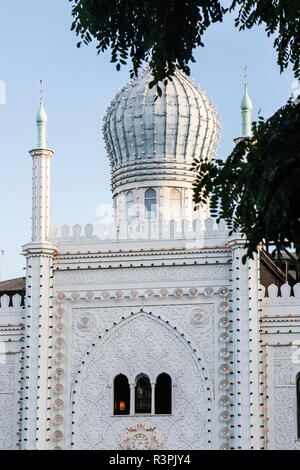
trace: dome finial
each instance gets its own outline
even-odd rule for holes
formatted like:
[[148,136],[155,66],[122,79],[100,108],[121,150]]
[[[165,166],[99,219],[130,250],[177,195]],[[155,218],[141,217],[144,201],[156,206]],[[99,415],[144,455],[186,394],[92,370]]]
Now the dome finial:
[[44,105],[43,104],[43,82],[44,81],[40,80],[40,106]]
[[241,102],[242,124],[242,137],[251,137],[251,117],[252,103],[249,96],[248,97],[247,86],[247,67],[245,64],[244,69],[244,94]]
[[37,128],[38,132],[38,137],[37,148],[41,148],[46,149],[46,129],[47,117],[43,104],[43,83],[41,79],[40,81],[40,107],[36,117]]

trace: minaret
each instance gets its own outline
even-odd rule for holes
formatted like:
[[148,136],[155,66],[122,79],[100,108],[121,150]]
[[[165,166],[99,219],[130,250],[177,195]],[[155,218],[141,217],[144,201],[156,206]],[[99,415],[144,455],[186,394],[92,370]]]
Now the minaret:
[[243,138],[247,137],[251,137],[251,117],[252,103],[249,96],[248,97],[247,88],[247,66],[245,66],[244,69],[244,94],[241,103],[242,125],[242,133],[241,137]]
[[37,137],[37,147],[30,151],[33,164],[33,181],[32,204],[32,240],[47,241],[49,236],[50,214],[50,161],[54,151],[47,149],[46,142],[46,134],[47,116],[43,104],[43,96],[42,81],[40,81],[41,86],[40,91],[40,107],[36,117],[38,139]]
[[[245,237],[239,233],[233,233],[228,240],[228,245],[232,250],[231,281],[233,321],[232,328],[234,335],[232,346],[236,360],[233,366],[234,376],[233,404],[232,414],[237,432],[232,443],[233,447],[238,450],[243,449],[260,449],[260,422],[259,389],[260,377],[258,368],[259,346],[259,340],[257,329],[259,324],[258,299],[259,282],[258,277],[259,267],[257,255],[243,263],[242,261],[247,252],[245,245]],[[247,92],[247,66],[244,70],[244,94],[241,102],[242,124],[242,135],[233,141],[237,144],[246,138],[251,137],[251,114],[252,104]]]
[[47,435],[49,407],[49,397],[48,384],[51,371],[49,352],[49,345],[51,334],[51,317],[53,284],[52,280],[53,260],[56,248],[49,240],[50,210],[50,161],[54,152],[46,147],[46,128],[47,118],[43,104],[42,81],[41,86],[40,106],[36,119],[38,138],[36,147],[29,152],[32,158],[32,235],[31,242],[22,247],[26,260],[26,306],[24,355],[25,359],[23,369],[23,401],[21,436],[21,449],[45,449],[47,445]]

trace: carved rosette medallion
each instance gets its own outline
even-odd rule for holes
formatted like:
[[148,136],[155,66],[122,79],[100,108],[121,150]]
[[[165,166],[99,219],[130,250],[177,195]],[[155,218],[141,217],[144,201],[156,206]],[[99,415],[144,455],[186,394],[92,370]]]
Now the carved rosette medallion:
[[133,427],[126,427],[126,433],[125,437],[120,443],[121,447],[126,450],[157,450],[162,448],[163,444],[157,436],[155,427],[148,427],[143,423],[139,423]]

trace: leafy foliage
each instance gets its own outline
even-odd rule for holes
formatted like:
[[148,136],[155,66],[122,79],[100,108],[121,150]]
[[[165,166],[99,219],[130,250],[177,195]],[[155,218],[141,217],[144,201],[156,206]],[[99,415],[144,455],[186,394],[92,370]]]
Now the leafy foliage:
[[190,71],[188,65],[189,61],[194,62],[193,49],[198,46],[203,46],[202,37],[204,32],[211,24],[222,20],[225,11],[218,0],[114,0],[69,0],[74,2],[72,13],[74,20],[71,28],[82,38],[78,44],[78,48],[82,42],[88,45],[94,37],[97,42],[98,53],[111,47],[111,61],[116,64],[118,71],[122,63],[126,65],[129,55],[132,61],[131,77],[136,76],[143,61],[148,61],[155,80],[150,83],[150,87],[174,75],[176,65],[189,75]]
[[236,26],[242,29],[249,29],[258,24],[265,24],[265,29],[268,36],[275,34],[274,46],[278,53],[278,62],[281,72],[292,62],[294,73],[297,78],[300,76],[300,0],[233,0],[230,10],[234,10],[238,4],[240,7],[239,12],[235,22]]
[[189,76],[190,70],[188,65],[190,61],[194,62],[193,51],[197,46],[203,46],[203,34],[212,23],[221,22],[226,12],[238,9],[238,14],[235,25],[241,29],[251,28],[257,24],[264,24],[268,35],[276,34],[274,45],[278,53],[278,61],[281,71],[287,67],[290,61],[293,65],[296,78],[300,75],[300,0],[232,0],[231,8],[225,8],[220,0],[69,0],[73,3],[72,10],[73,19],[72,28],[80,38],[78,45],[91,43],[94,37],[97,43],[96,47],[99,53],[111,48],[111,61],[116,64],[117,70],[131,58],[133,68],[130,72],[131,78],[136,75],[144,60],[148,62],[153,73],[153,80],[149,86],[156,85],[160,82],[171,78],[177,66]]
[[[203,34],[212,23],[220,22],[228,11],[237,11],[236,25],[240,30],[252,28],[256,25],[264,25],[268,36],[275,35],[274,46],[277,52],[277,60],[282,72],[291,62],[296,77],[300,77],[300,0],[233,0],[229,9],[222,6],[222,0],[71,0],[73,20],[72,28],[80,38],[78,45],[91,43],[94,38],[99,53],[111,48],[111,60],[119,70],[122,64],[132,61],[131,79],[136,75],[143,62],[147,61],[152,69],[153,79],[149,86],[157,85],[157,92],[161,94],[159,83],[171,79],[177,66],[189,75],[189,62],[194,60],[193,53],[194,47],[203,46]],[[267,121],[261,118],[253,126],[253,138],[241,140],[225,162],[219,160],[215,162],[195,160],[193,167],[198,173],[194,186],[196,203],[210,202],[212,214],[218,218],[225,218],[232,230],[239,230],[247,236],[247,255],[251,257],[262,240],[274,243],[278,251],[283,247],[289,247],[292,242],[300,255],[300,219],[299,207],[300,155],[299,132],[300,128],[299,105],[290,101]]]
[[198,173],[194,186],[194,202],[199,203],[210,203],[211,212],[217,219],[224,218],[233,232],[238,230],[246,236],[247,255],[251,257],[263,239],[268,243],[275,244],[278,254],[283,247],[289,247],[294,243],[296,254],[300,255],[300,156],[299,141],[300,119],[300,104],[290,100],[285,106],[280,109],[270,118],[266,120],[262,118],[252,124],[253,137],[241,139],[225,162],[218,160],[214,162],[199,160],[195,160],[193,167]]

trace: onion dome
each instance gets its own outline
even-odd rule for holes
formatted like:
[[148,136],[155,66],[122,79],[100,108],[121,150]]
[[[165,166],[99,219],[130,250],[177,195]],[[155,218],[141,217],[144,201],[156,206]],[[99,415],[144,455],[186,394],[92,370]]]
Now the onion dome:
[[39,111],[37,112],[36,121],[38,123],[47,123],[47,116],[44,108],[42,102],[40,105]]
[[249,97],[246,89],[245,92],[241,101],[241,110],[251,110],[252,108],[252,103],[250,97]]
[[152,79],[151,72],[147,69],[144,73],[129,83],[118,92],[108,108],[104,120],[104,137],[112,171],[112,189],[114,194],[125,189],[135,186],[144,186],[162,183],[168,180],[174,182],[179,186],[192,183],[194,179],[194,174],[191,170],[191,164],[194,158],[204,158],[211,159],[215,155],[219,134],[219,128],[218,117],[214,106],[203,91],[181,72],[177,70],[172,80],[168,81],[167,85],[160,84],[162,95],[157,97],[156,87],[149,89],[149,83]]

